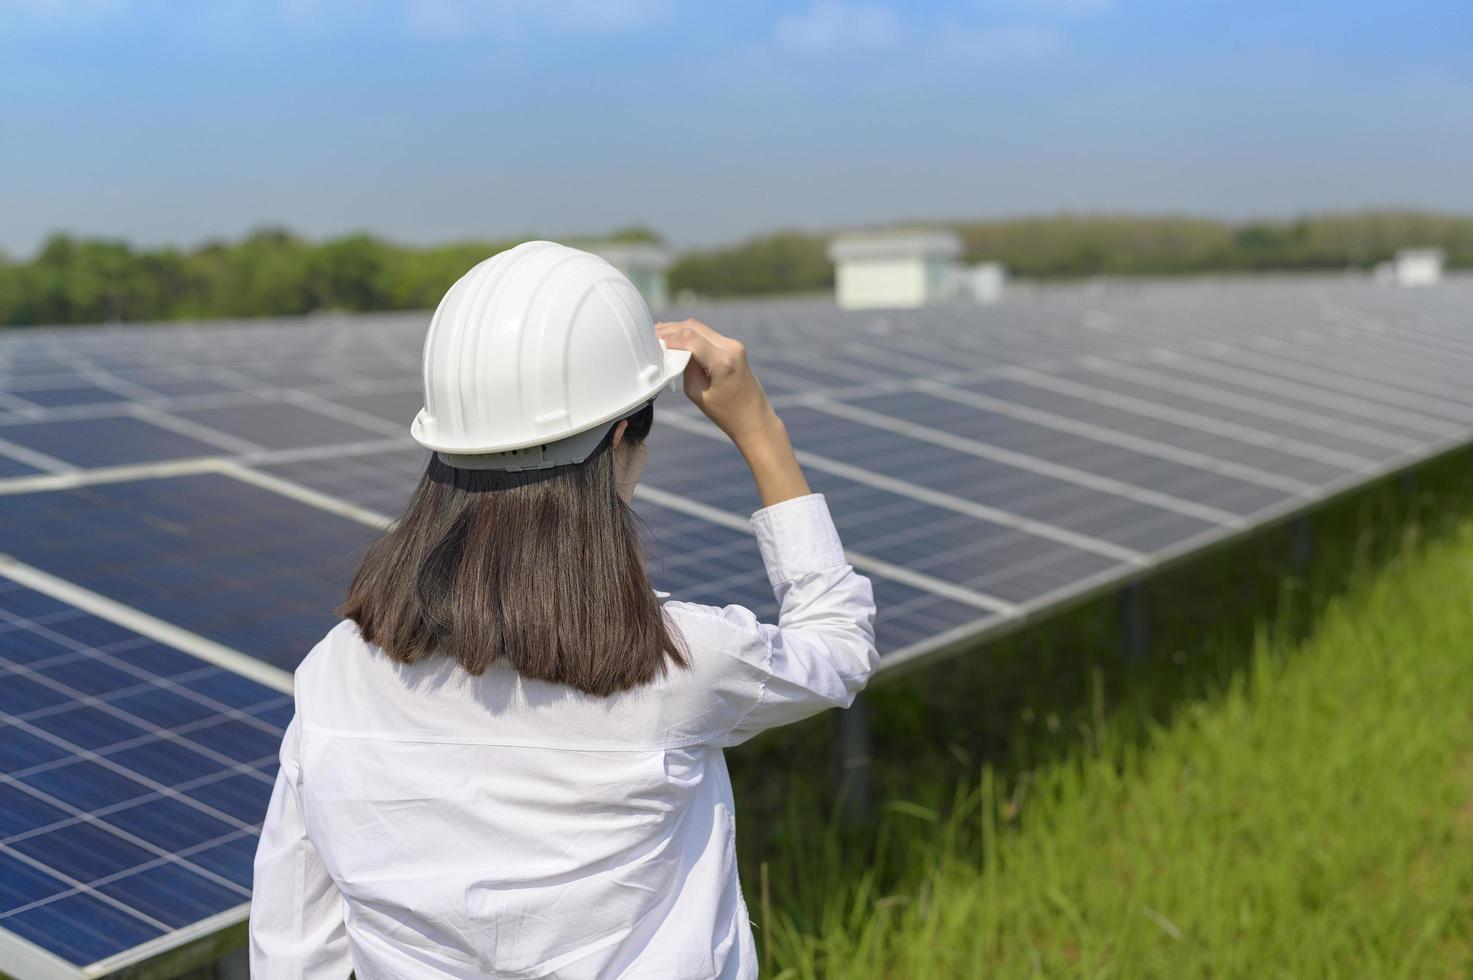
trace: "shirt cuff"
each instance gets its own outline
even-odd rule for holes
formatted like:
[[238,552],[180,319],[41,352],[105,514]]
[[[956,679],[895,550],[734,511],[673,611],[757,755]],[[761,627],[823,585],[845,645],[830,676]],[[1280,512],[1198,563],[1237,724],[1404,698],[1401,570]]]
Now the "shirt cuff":
[[756,510],[750,518],[770,581],[775,590],[782,583],[793,581],[808,572],[846,562],[844,551],[823,494],[812,493]]

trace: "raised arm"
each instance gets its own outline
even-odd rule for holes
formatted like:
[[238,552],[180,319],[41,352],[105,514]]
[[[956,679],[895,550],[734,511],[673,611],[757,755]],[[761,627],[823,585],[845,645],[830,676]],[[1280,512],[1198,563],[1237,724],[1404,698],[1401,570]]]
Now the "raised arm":
[[657,324],[657,332],[669,347],[693,352],[682,381],[687,397],[727,434],[749,465],[764,507],[811,493],[797,460],[785,428],[748,363],[744,344],[721,334],[697,320],[689,319],[680,322]]
[[723,730],[724,744],[735,744],[762,730],[796,721],[830,707],[848,707],[878,664],[874,629],[875,607],[871,582],[849,565],[823,495],[812,493],[800,468],[786,430],[749,365],[743,345],[694,320],[656,326],[668,346],[693,351],[683,382],[687,396],[732,439],[747,461],[763,503],[751,521],[780,610],[777,624],[761,623],[750,610],[740,606],[703,607],[695,627],[700,639],[736,661],[751,685],[744,712]]

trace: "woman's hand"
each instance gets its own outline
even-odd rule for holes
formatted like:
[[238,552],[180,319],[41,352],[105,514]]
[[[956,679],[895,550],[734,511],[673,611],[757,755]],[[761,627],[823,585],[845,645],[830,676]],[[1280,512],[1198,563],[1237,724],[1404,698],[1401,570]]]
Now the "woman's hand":
[[683,377],[684,394],[729,437],[748,461],[765,506],[810,493],[782,423],[748,363],[744,344],[722,335],[699,320],[689,319],[680,322],[655,324],[658,336],[672,349],[690,350],[692,356]]
[[700,321],[688,319],[680,322],[656,324],[657,335],[672,349],[690,350],[692,356],[684,372],[683,387],[688,398],[738,445],[749,439],[762,437],[778,419],[760,383],[748,364],[744,344],[725,336]]

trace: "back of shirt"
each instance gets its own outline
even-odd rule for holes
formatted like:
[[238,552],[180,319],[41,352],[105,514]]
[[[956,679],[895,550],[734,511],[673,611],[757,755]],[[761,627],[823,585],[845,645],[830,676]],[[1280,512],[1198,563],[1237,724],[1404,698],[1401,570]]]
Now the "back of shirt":
[[604,699],[522,677],[498,664],[476,678],[443,657],[404,667],[361,639],[353,623],[341,623],[312,651],[297,673],[297,713],[282,748],[282,767],[260,844],[252,922],[253,976],[412,977],[755,977],[750,927],[736,874],[731,789],[721,749],[766,728],[852,701],[876,664],[870,583],[847,564],[821,495],[811,495],[758,511],[752,520],[782,611],[777,625],[760,624],[747,609],[667,602],[666,612],[689,654],[690,668],[673,668],[653,684]]

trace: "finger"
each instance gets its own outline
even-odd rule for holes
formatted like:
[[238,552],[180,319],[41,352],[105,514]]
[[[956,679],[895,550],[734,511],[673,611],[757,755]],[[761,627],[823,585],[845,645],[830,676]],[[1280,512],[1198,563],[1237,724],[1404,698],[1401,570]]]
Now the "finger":
[[692,357],[684,370],[682,381],[682,387],[687,396],[694,400],[708,389],[711,383],[710,376],[700,364]]
[[706,336],[693,330],[685,323],[661,334],[661,339],[672,349],[691,351],[692,362],[699,363],[703,370],[708,374],[721,353],[717,345]]
[[691,318],[681,321],[656,323],[657,334],[664,338],[670,332],[686,330],[693,331],[719,344],[728,341],[727,337],[701,321]]
[[694,319],[689,319],[682,324],[688,329],[704,337],[717,346],[721,346],[729,342],[729,338],[702,322]]

